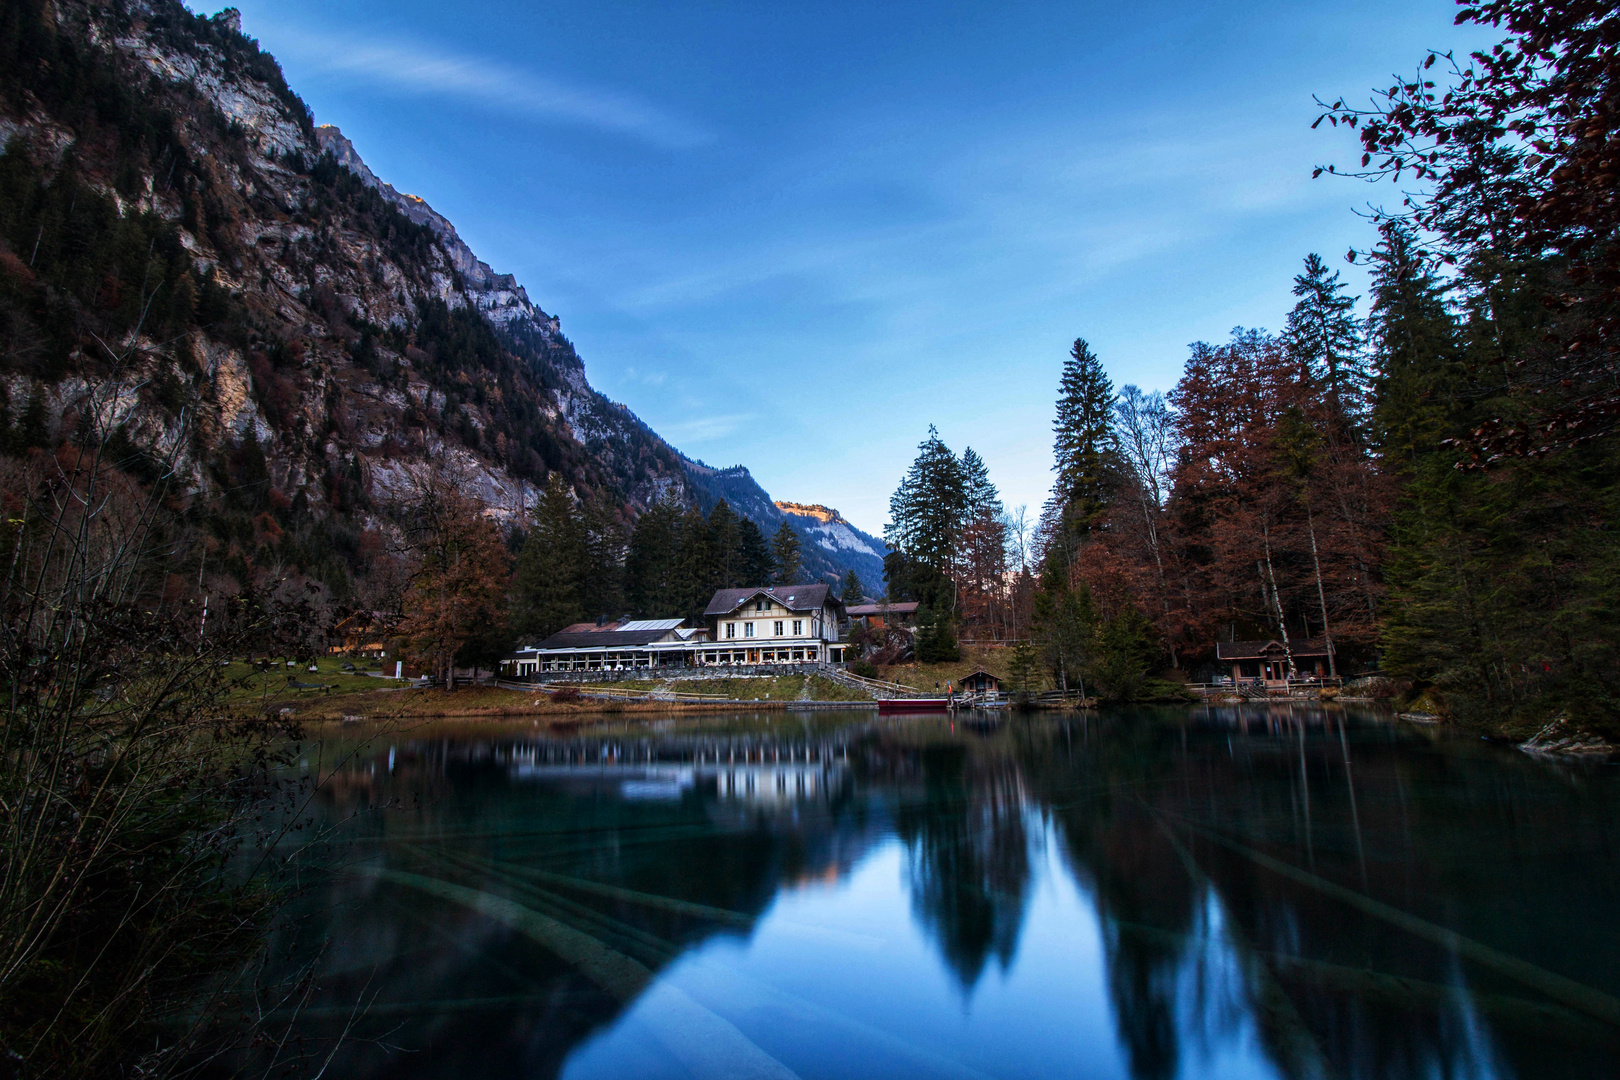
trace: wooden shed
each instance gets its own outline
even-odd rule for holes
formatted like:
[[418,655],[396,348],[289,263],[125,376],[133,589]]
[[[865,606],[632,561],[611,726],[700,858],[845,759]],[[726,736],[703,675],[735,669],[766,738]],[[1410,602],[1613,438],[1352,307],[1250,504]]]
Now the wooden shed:
[[1217,642],[1217,662],[1224,666],[1229,665],[1234,683],[1263,683],[1268,686],[1285,686],[1293,678],[1306,680],[1328,676],[1330,668],[1328,646],[1323,638],[1292,639],[1287,645],[1278,640]]
[[965,693],[999,693],[1002,689],[1002,680],[996,676],[982,669],[978,669],[958,681],[958,689]]

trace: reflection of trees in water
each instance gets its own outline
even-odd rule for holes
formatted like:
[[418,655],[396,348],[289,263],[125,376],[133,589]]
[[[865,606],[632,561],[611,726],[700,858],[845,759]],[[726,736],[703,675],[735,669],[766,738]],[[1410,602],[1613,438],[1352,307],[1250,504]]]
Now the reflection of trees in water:
[[[908,850],[911,907],[964,991],[976,986],[990,962],[1011,965],[1029,904],[1035,824],[1046,814],[1056,843],[1097,914],[1116,1029],[1133,1075],[1146,1080],[1198,1074],[1223,1051],[1258,1041],[1282,1075],[1358,1078],[1495,1075],[1617,1076],[1614,1034],[1521,986],[1307,884],[1264,868],[1245,848],[1614,993],[1612,940],[1582,940],[1579,932],[1612,924],[1613,859],[1566,865],[1536,853],[1545,836],[1585,835],[1593,853],[1614,841],[1600,806],[1557,776],[1488,757],[1430,751],[1391,728],[1339,731],[1336,712],[1278,707],[1162,716],[1115,714],[1106,721],[1012,720],[988,735],[950,735],[938,721],[884,726],[850,742],[851,789],[814,813],[763,813],[693,792],[679,801],[639,803],[593,791],[510,785],[495,764],[476,755],[438,763],[426,749],[400,753],[394,779],[374,761],[361,764],[337,791],[351,804],[381,805],[433,783],[454,794],[419,815],[408,798],[362,823],[380,833],[416,830],[448,848],[743,912],[760,912],[787,882],[847,870],[893,824]],[[467,1056],[458,1063],[545,1075],[568,1049],[620,1009],[551,957],[478,918],[353,882],[314,904],[326,935],[343,945],[327,959],[331,986],[383,989],[383,1000],[519,995],[528,1003],[493,1013],[443,1011],[421,1022],[427,1038]],[[627,952],[662,941],[668,952],[636,954],[652,971],[719,929],[698,919],[595,898],[596,932]],[[1572,917],[1566,926],[1517,925],[1524,912],[1542,909]],[[399,846],[356,848],[380,863],[405,858]],[[393,958],[374,977],[372,958]]]
[[921,769],[922,793],[903,799],[896,818],[897,831],[909,849],[911,901],[918,919],[936,939],[945,960],[965,990],[975,985],[993,954],[1004,971],[1012,961],[1025,911],[1030,868],[1024,792],[1016,764],[1006,759],[975,755],[963,744],[934,743],[916,751]]
[[[1074,875],[1093,897],[1103,938],[1107,985],[1114,1005],[1115,1022],[1134,1077],[1155,1080],[1176,1076],[1180,1068],[1182,1030],[1187,1027],[1184,987],[1196,898],[1184,868],[1136,792],[1150,787],[1166,766],[1160,731],[1147,724],[1120,724],[1100,730],[1095,720],[1077,719],[1027,730],[1020,749],[1031,789],[1052,808],[1053,824]],[[1195,992],[1190,1001],[1205,1000]]]
[[1127,715],[1030,736],[1019,753],[1033,798],[1052,807],[1058,839],[1098,908],[1118,1029],[1135,1076],[1161,1078],[1192,1068],[1184,1059],[1237,1038],[1252,1024],[1283,1075],[1365,1077],[1532,1075],[1615,1075],[1616,1033],[1494,971],[1462,964],[1454,951],[1369,914],[1330,890],[1280,876],[1245,851],[1273,857],[1318,879],[1491,943],[1495,947],[1612,988],[1612,968],[1573,953],[1545,930],[1503,916],[1542,909],[1579,914],[1578,927],[1605,925],[1596,900],[1614,889],[1612,865],[1588,886],[1590,870],[1548,864],[1545,879],[1522,880],[1541,838],[1580,830],[1611,817],[1523,763],[1461,752],[1429,753],[1397,729],[1378,727],[1344,733],[1338,712],[1272,709],[1213,715],[1189,725],[1152,724]]

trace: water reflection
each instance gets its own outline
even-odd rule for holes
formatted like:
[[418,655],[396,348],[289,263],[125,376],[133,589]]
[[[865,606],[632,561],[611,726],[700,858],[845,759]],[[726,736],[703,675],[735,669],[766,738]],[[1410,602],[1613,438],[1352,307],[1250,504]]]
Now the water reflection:
[[1443,740],[1342,709],[1273,706],[1017,719],[962,727],[943,717],[734,717],[648,730],[611,724],[562,737],[444,725],[388,735],[374,745],[312,747],[312,762],[328,763],[322,816],[335,830],[308,850],[329,868],[275,944],[287,978],[313,971],[315,988],[291,1026],[318,1060],[345,1030],[331,1070],[345,1076],[1128,1076],[1152,1080],[1183,1076],[1614,1076],[1620,1054],[1619,787],[1614,766],[1541,764],[1476,743]]

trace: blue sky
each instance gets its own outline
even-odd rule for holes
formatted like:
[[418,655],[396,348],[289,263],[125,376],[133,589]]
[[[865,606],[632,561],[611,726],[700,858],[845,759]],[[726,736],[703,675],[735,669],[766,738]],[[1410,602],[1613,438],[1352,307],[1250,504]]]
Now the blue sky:
[[1440,0],[1329,5],[1310,3],[624,3],[380,0],[242,2],[243,29],[276,55],[319,122],[339,125],[378,176],[431,202],[491,266],[515,274],[576,344],[594,386],[629,406],[682,451],[716,465],[746,464],[774,498],[830,503],[866,530],[881,531],[890,493],[932,422],[953,449],[977,448],[1009,503],[1037,511],[1050,486],[1052,396],[1070,342],[1086,336],[1118,384],[1169,389],[1192,341],[1223,338],[1233,325],[1281,326],[1303,255],[1320,250],[1334,266],[1370,233],[1352,209],[1399,196],[1344,180],[1310,180],[1311,166],[1354,157],[1346,133],[1311,129],[1312,95],[1359,94],[1420,60],[1424,48],[1475,45],[1485,39],[1450,25],[1454,9]]

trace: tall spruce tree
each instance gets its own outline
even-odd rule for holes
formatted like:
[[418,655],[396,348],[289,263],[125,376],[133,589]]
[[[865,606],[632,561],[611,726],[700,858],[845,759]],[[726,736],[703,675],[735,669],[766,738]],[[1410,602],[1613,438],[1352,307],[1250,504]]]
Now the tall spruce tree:
[[774,570],[774,562],[770,547],[759,525],[748,517],[738,518],[739,546],[739,556],[738,587],[762,587],[770,584]]
[[1115,394],[1108,376],[1085,340],[1076,338],[1062,372],[1054,426],[1054,470],[1057,474],[1053,495],[1060,507],[1064,529],[1081,537],[1100,524],[1114,492],[1114,434],[1113,429]]
[[1371,416],[1371,437],[1386,469],[1409,474],[1423,456],[1442,452],[1441,441],[1456,434],[1448,420],[1447,402],[1463,382],[1464,373],[1459,367],[1459,329],[1446,299],[1447,288],[1438,275],[1432,259],[1420,249],[1415,234],[1403,221],[1391,220],[1380,224],[1380,245],[1371,253],[1373,303],[1368,325],[1375,362],[1373,377],[1374,405]]
[[1383,467],[1400,480],[1401,488],[1389,527],[1390,548],[1385,578],[1390,597],[1382,634],[1386,669],[1427,687],[1455,680],[1489,686],[1489,673],[1480,670],[1478,652],[1467,647],[1494,629],[1485,621],[1491,606],[1490,567],[1467,533],[1479,524],[1481,478],[1458,472],[1448,440],[1466,434],[1470,401],[1462,332],[1446,300],[1447,287],[1406,223],[1388,220],[1380,225],[1381,242],[1371,254],[1373,295],[1370,328],[1375,354],[1375,400],[1371,428]]
[[1362,354],[1362,328],[1353,313],[1356,298],[1347,295],[1338,271],[1331,271],[1318,254],[1306,256],[1304,272],[1294,277],[1293,295],[1300,298],[1288,316],[1283,340],[1291,356],[1302,365],[1325,391],[1332,410],[1351,432],[1356,431],[1365,411],[1368,378]]
[[585,617],[616,616],[626,611],[625,580],[626,537],[614,509],[601,500],[592,500],[579,509],[585,544],[585,570],[581,591]]
[[673,575],[672,590],[676,599],[665,617],[679,616],[694,621],[698,620],[712,593],[717,555],[712,548],[709,524],[696,506],[687,509],[681,517]]
[[780,585],[797,584],[802,573],[802,551],[800,539],[797,533],[788,522],[784,521],[773,538],[771,548],[774,566],[774,582]]
[[632,530],[626,555],[625,572],[626,599],[632,613],[643,618],[670,617],[680,610],[682,597],[676,577],[683,509],[678,504],[666,500],[655,504],[643,513]]
[[989,477],[986,464],[973,448],[969,447],[964,450],[961,460],[965,509],[964,519],[969,520],[984,515],[999,517],[1004,510],[996,487]]
[[708,536],[711,564],[706,588],[711,593],[716,590],[743,586],[745,582],[741,579],[742,559],[742,537],[737,516],[730,508],[725,499],[720,499],[712,509],[708,517]]
[[517,560],[513,592],[512,630],[523,638],[538,641],[585,617],[584,588],[588,566],[587,534],[574,505],[573,494],[559,473],[553,473],[534,511],[532,522]]
[[953,563],[961,530],[967,514],[967,480],[962,464],[941,440],[935,427],[930,424],[928,437],[919,446],[919,453],[890,499],[890,522],[885,530],[885,539],[909,558],[939,573],[948,573]]
[[865,600],[865,586],[854,569],[850,569],[845,572],[841,587],[841,599],[847,605],[855,605],[862,604]]

